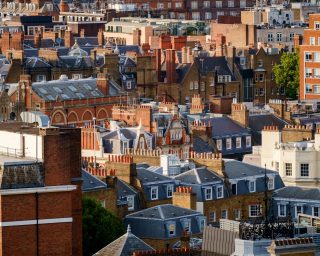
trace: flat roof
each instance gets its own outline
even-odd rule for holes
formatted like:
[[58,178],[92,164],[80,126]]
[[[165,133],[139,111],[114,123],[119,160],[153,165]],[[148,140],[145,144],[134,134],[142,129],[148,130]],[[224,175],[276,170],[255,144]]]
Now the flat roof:
[[0,122],[0,130],[16,133],[20,132],[23,133],[39,135],[39,127],[33,126],[32,124],[28,123],[13,121],[9,121],[5,122]]
[[33,164],[37,163],[37,161],[33,159],[29,158],[25,158],[25,157],[22,158],[9,156],[3,155],[0,154],[0,165],[13,165],[17,164],[22,165]]

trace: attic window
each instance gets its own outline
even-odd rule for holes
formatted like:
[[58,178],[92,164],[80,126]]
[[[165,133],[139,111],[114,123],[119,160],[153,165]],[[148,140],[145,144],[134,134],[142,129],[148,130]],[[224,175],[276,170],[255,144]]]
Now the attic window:
[[58,93],[62,93],[62,90],[61,89],[57,87],[53,87],[54,90]]
[[53,96],[52,95],[48,95],[47,97],[48,99],[53,101],[54,100],[55,100]]
[[73,92],[77,92],[77,89],[72,85],[68,86],[68,88]]
[[100,94],[95,91],[92,91],[91,94],[96,97],[100,96],[98,95]]
[[92,89],[88,84],[84,84],[83,87],[88,90],[92,90]]
[[47,90],[46,90],[43,88],[39,88],[39,91],[44,94],[48,94]]
[[61,94],[61,97],[64,99],[70,99],[70,97],[69,96],[65,94]]

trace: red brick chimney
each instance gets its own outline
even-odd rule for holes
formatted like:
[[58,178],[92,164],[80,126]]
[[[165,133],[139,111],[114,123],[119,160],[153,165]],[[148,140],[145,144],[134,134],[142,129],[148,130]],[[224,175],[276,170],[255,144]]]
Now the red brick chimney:
[[60,12],[69,12],[69,8],[68,4],[65,0],[61,0],[60,3]]
[[74,38],[71,30],[67,30],[66,29],[64,38],[65,44],[65,46],[69,48],[73,46],[74,44]]
[[175,54],[175,50],[171,49],[167,49],[166,52],[166,73],[167,83],[175,83],[176,81],[176,71]]
[[80,37],[83,38],[85,37],[85,29],[81,29],[80,32]]
[[98,40],[98,46],[103,46],[105,44],[104,41],[104,34],[102,29],[99,29],[97,36]]
[[156,51],[156,69],[158,80],[159,82],[161,79],[161,59],[162,51],[163,50],[159,49],[154,50]]
[[27,111],[32,109],[31,102],[30,92],[32,84],[31,81],[31,77],[30,75],[22,74],[24,75],[20,75],[20,78],[19,85],[21,89],[22,95],[22,100],[23,100],[25,104],[26,110]]
[[35,48],[39,48],[38,49],[41,47],[41,43],[42,35],[40,32],[37,32],[34,36],[34,44]]
[[97,79],[97,86],[100,91],[106,96],[110,95],[109,94],[109,90],[108,79],[107,74],[99,73]]

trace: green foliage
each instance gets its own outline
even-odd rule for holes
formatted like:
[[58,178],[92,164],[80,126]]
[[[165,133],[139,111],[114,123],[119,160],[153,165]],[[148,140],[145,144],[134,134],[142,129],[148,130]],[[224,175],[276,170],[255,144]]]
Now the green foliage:
[[294,52],[296,53],[285,53],[281,56],[280,63],[281,64],[278,64],[274,65],[273,70],[275,77],[276,84],[279,86],[284,86],[286,91],[286,96],[291,99],[296,99],[299,91],[300,78],[299,77],[299,52]]
[[83,215],[82,217],[83,221],[83,255],[86,256],[92,255],[99,250],[122,235],[125,231],[123,226],[121,220],[106,210],[96,199],[87,197],[82,199]]

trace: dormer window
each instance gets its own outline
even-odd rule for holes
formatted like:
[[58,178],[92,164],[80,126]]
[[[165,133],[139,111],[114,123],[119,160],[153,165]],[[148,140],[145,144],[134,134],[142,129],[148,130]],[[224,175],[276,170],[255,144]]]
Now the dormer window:
[[232,147],[231,138],[227,138],[226,141],[226,148],[227,150],[231,150]]
[[143,149],[144,149],[145,144],[144,146],[144,140],[142,139],[139,140],[140,148]]
[[223,198],[223,186],[218,186],[217,189],[217,195],[216,195],[218,199],[221,198]]
[[256,192],[256,184],[255,180],[251,180],[250,182],[249,180],[249,192],[251,193]]
[[151,200],[157,200],[158,198],[158,187],[156,186],[152,187],[151,188],[151,193],[150,191],[151,195]]
[[170,198],[172,197],[173,192],[173,188],[174,188],[172,184],[168,184],[170,185],[167,185],[167,197]]
[[171,222],[167,224],[168,232],[169,237],[175,236],[176,232],[175,233],[176,229],[176,226],[174,222]]
[[275,186],[274,182],[274,178],[275,177],[271,176],[269,177],[268,178],[268,184],[267,182],[268,186],[268,190],[273,190],[274,188],[274,184]]
[[205,199],[208,200],[212,200],[212,187],[208,187],[204,188]]
[[184,231],[188,233],[191,231],[191,220],[189,219],[184,218],[186,219],[181,219],[181,223]]

